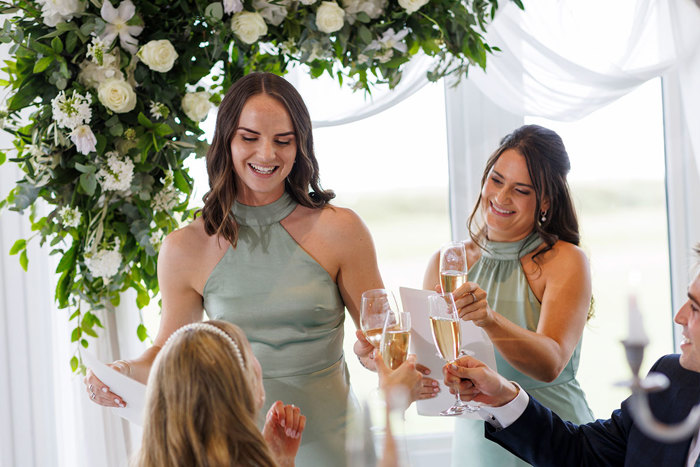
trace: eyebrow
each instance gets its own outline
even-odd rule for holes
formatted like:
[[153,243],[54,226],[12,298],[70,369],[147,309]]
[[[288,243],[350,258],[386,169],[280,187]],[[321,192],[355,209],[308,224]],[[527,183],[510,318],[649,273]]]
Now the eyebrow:
[[[260,132],[244,127],[238,127],[237,130],[243,130],[260,136]],[[275,135],[276,137],[285,136],[295,135],[295,131],[287,131],[289,132],[279,133]]]
[[[516,182],[515,185],[520,186],[526,187],[531,189],[535,189],[534,188],[532,185],[524,183],[520,183]],[[493,168],[493,173],[497,174],[499,177],[505,179],[505,177],[500,173],[494,169]]]

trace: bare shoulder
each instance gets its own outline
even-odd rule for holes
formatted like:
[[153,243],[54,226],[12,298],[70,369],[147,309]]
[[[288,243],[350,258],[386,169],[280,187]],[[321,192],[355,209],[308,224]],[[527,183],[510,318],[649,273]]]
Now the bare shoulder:
[[351,209],[330,205],[320,208],[308,208],[303,206],[299,206],[292,215],[290,221],[308,226],[317,233],[329,238],[334,238],[346,241],[353,238],[369,236],[369,232],[365,224],[357,213]]
[[206,232],[202,218],[200,216],[187,225],[170,233],[164,240],[159,255],[159,263],[162,261],[173,265],[177,264],[179,269],[186,267],[191,267],[194,263],[198,263],[202,258],[226,246],[220,244],[225,242],[217,241],[217,236],[209,236]]
[[[545,274],[556,274],[562,271],[579,271],[588,270],[589,266],[588,259],[583,249],[569,242],[558,240],[549,251],[542,253],[537,261]],[[532,259],[537,252],[545,247],[543,246],[527,256]]]

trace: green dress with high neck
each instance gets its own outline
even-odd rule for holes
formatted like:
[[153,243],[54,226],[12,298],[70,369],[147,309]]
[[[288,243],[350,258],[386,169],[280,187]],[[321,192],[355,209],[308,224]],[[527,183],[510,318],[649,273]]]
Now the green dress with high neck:
[[[480,258],[469,270],[469,281],[477,283],[488,295],[488,302],[491,308],[511,321],[533,332],[537,330],[541,305],[531,289],[521,265],[520,259],[537,248],[543,242],[536,232],[517,242],[487,242]],[[498,372],[507,379],[516,382],[541,403],[555,412],[563,419],[579,424],[594,421],[593,415],[586,401],[585,396],[576,379],[581,349],[580,339],[570,360],[559,376],[550,383],[535,380],[512,367],[499,353],[495,351]],[[478,420],[457,418],[453,441],[452,466],[495,467],[524,466],[529,465],[496,444],[485,439],[483,422]]]
[[210,318],[230,321],[243,329],[262,367],[266,404],[259,417],[261,426],[268,408],[277,400],[297,405],[307,420],[296,462],[296,466],[328,466],[343,465],[345,460],[345,430],[347,405],[350,392],[349,377],[343,355],[344,305],[337,286],[326,270],[313,259],[289,234],[279,222],[296,209],[297,204],[286,192],[278,201],[262,206],[248,206],[235,202],[233,213],[239,225],[239,236],[236,248],[230,247],[208,278],[203,294],[205,310]]

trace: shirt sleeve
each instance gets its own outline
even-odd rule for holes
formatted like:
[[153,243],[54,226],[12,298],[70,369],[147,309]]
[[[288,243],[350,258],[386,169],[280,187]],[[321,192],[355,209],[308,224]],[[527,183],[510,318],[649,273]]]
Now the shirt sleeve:
[[509,426],[523,414],[529,403],[529,395],[517,383],[513,382],[518,388],[518,393],[514,399],[502,406],[498,407],[484,406],[480,408],[479,415],[488,423],[497,429],[503,429]]

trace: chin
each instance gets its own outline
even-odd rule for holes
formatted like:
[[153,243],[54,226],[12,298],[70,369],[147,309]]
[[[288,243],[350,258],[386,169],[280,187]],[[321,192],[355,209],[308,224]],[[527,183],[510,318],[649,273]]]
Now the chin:
[[691,371],[700,372],[700,358],[693,358],[692,356],[688,355],[685,352],[681,354],[679,361],[680,365],[684,368]]

